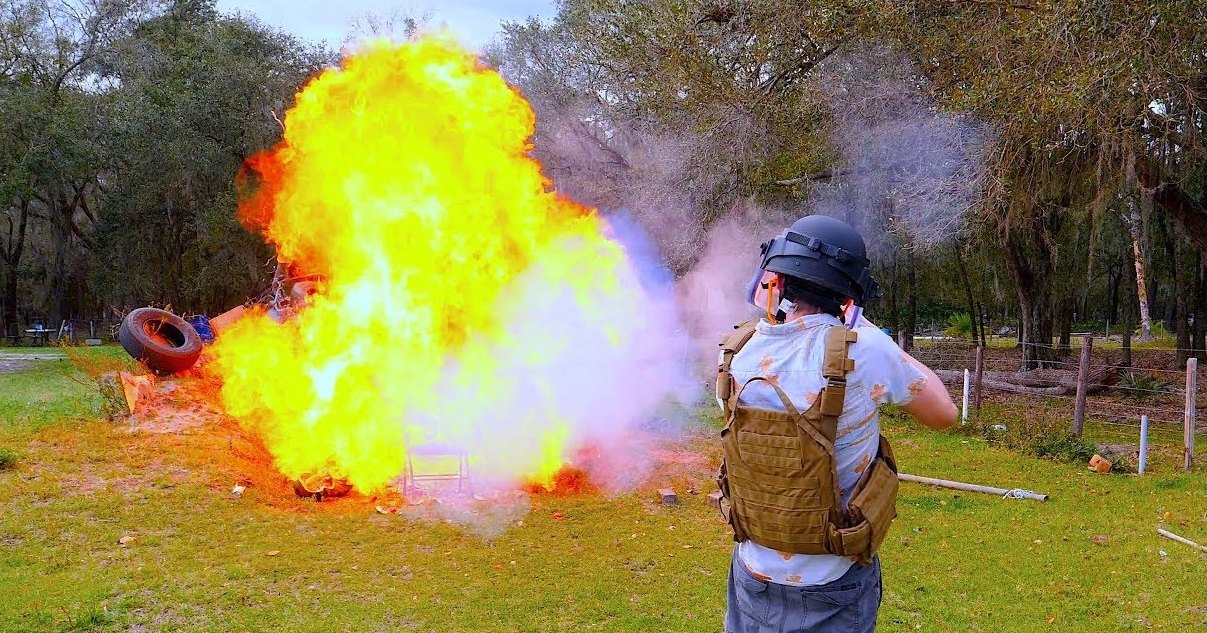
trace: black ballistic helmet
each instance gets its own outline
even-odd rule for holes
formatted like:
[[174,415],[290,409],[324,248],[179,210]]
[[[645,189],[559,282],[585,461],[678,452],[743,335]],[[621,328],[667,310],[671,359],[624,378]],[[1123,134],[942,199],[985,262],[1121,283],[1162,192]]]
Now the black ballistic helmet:
[[871,275],[864,240],[858,231],[842,221],[824,215],[810,215],[797,220],[784,235],[762,244],[762,269],[800,279],[842,298],[851,298],[858,306],[879,296],[878,284]]

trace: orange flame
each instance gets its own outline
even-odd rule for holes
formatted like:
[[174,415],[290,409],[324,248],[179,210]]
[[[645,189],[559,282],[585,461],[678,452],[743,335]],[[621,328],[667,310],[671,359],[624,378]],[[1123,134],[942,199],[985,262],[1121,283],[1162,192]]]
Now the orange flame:
[[552,192],[536,161],[528,156],[535,118],[530,106],[505,81],[448,40],[437,36],[400,45],[373,43],[307,85],[286,117],[284,142],[251,162],[260,183],[239,209],[245,222],[260,229],[292,268],[326,276],[322,290],[298,316],[280,324],[258,312],[235,323],[218,338],[209,366],[221,376],[224,409],[263,437],[280,469],[289,476],[318,472],[342,476],[364,491],[383,487],[403,472],[408,446],[440,442],[467,448],[475,475],[500,478],[549,480],[562,464],[572,441],[584,433],[580,419],[607,401],[597,397],[576,398],[573,391],[587,379],[602,383],[605,390],[623,387],[624,376],[593,376],[590,364],[619,358],[635,344],[644,318],[643,295],[623,248],[605,235],[606,224],[592,211]]

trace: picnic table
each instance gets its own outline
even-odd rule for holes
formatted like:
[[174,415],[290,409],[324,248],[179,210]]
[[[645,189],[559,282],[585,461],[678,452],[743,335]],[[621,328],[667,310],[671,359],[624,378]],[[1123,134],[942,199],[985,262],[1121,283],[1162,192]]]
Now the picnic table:
[[54,330],[34,328],[25,329],[26,336],[32,339],[34,343],[43,346],[47,344],[49,336]]

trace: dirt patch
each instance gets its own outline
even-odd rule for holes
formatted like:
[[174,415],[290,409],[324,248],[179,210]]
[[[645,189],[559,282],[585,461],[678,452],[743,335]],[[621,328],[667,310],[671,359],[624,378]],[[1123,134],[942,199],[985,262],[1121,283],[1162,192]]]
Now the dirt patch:
[[198,380],[169,380],[156,381],[148,397],[138,402],[134,413],[126,419],[131,431],[156,434],[183,434],[197,432],[224,419],[224,414],[216,404],[216,390]]
[[188,480],[189,471],[176,466],[171,466],[157,460],[138,468],[138,474],[129,474],[130,469],[125,464],[116,462],[99,467],[95,465],[83,464],[78,472],[59,476],[59,485],[74,494],[85,495],[94,495],[100,493],[110,493],[126,495],[138,492],[148,488],[159,487],[171,488]]

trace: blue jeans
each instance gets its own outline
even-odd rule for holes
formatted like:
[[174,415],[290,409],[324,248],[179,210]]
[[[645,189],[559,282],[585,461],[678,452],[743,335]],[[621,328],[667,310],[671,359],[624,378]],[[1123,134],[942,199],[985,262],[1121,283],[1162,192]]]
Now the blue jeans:
[[755,578],[739,559],[735,546],[728,582],[728,605],[725,623],[725,633],[872,633],[875,628],[877,613],[882,597],[881,571],[878,556],[869,566],[854,565],[840,578],[822,585],[798,587],[767,582]]

